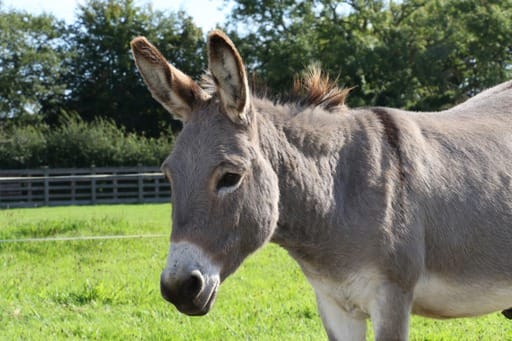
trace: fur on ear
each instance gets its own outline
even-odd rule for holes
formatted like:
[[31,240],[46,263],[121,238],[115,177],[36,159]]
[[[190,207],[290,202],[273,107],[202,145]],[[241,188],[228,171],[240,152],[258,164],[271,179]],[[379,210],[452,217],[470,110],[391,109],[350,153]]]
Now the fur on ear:
[[220,30],[213,30],[208,37],[208,49],[209,69],[217,88],[222,103],[228,117],[235,123],[248,124],[249,120],[248,114],[250,105],[250,96],[247,75],[242,59],[232,41]]
[[193,110],[208,100],[209,95],[203,90],[188,76],[168,63],[164,56],[144,37],[138,37],[132,40],[130,44],[136,65],[153,97],[166,109],[178,119],[186,122]]

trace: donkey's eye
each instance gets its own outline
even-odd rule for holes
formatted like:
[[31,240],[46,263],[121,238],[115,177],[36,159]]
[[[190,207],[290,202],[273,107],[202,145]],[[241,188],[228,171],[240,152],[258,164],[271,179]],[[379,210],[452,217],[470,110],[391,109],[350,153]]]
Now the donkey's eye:
[[234,187],[239,183],[241,179],[241,175],[239,174],[227,172],[221,178],[217,184],[216,189],[218,191],[224,188],[227,188]]

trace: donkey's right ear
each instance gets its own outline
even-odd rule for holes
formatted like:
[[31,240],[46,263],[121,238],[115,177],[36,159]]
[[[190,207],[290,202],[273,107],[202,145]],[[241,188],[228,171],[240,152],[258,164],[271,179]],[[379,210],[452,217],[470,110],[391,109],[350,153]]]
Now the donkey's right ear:
[[136,65],[152,95],[160,104],[178,119],[187,122],[191,112],[208,100],[210,96],[203,90],[188,76],[168,63],[164,56],[144,37],[137,37],[130,42]]

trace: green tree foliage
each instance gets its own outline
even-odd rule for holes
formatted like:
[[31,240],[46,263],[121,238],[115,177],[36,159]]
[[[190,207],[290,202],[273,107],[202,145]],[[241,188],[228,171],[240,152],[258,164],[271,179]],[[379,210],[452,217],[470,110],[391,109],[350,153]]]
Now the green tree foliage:
[[305,0],[301,1],[283,0],[236,0],[229,27],[248,59],[251,70],[267,80],[272,88],[284,89],[289,86],[289,79],[308,64],[319,63],[331,74],[340,76],[339,82],[354,88],[349,99],[351,105],[384,105],[427,110],[441,108],[459,101],[512,76],[512,45],[509,38],[512,34],[512,1],[446,0],[406,0],[397,2],[377,0]]
[[64,23],[46,14],[35,16],[19,11],[4,11],[0,2],[0,119],[8,117],[20,116],[37,113],[62,101],[67,86],[60,82],[60,76],[67,71],[62,64],[67,52],[65,41],[66,30]]
[[294,75],[303,69],[307,64],[316,59],[315,52],[317,42],[315,28],[317,17],[315,11],[316,1],[274,0],[237,0],[231,16],[232,22],[230,35],[235,42],[250,69],[256,72],[259,78],[263,79],[270,88],[281,91],[288,88]]
[[75,52],[70,64],[69,83],[71,92],[66,105],[67,111],[75,111],[88,122],[98,115],[111,118],[125,126],[128,130],[143,132],[155,137],[170,124],[170,116],[152,99],[135,67],[130,51],[129,42],[138,35],[144,35],[157,46],[176,65],[196,78],[204,68],[204,40],[202,32],[193,22],[191,18],[183,13],[166,13],[154,10],[149,6],[137,7],[132,0],[89,0],[79,7],[78,18],[72,29],[73,34],[72,47]]

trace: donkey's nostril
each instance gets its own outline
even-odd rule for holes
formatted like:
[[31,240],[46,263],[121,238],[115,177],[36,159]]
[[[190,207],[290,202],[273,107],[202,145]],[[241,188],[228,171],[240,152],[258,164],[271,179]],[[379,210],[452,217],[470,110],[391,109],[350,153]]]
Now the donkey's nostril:
[[203,290],[204,284],[204,280],[202,275],[199,270],[194,270],[190,275],[190,277],[183,282],[182,287],[183,292],[187,298],[188,297],[195,298]]

